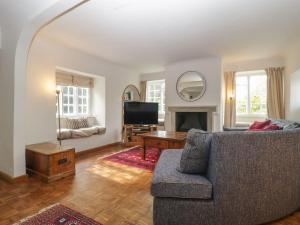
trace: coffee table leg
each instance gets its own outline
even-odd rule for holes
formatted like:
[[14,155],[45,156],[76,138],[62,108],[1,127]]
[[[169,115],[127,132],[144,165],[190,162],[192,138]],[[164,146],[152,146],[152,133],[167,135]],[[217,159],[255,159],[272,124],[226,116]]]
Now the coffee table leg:
[[144,145],[142,153],[142,159],[145,160],[146,152],[146,145]]

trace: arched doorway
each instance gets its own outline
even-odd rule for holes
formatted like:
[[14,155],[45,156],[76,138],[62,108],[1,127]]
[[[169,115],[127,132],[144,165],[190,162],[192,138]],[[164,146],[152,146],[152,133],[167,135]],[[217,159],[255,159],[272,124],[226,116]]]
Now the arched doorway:
[[25,168],[25,131],[26,133],[25,124],[25,118],[24,113],[26,105],[26,86],[27,66],[28,54],[32,43],[35,37],[39,31],[53,21],[71,11],[90,0],[69,0],[67,1],[59,1],[40,14],[34,18],[25,26],[23,28],[16,47],[15,59],[14,68],[14,112],[13,145],[13,177],[18,177],[23,175],[26,173]]

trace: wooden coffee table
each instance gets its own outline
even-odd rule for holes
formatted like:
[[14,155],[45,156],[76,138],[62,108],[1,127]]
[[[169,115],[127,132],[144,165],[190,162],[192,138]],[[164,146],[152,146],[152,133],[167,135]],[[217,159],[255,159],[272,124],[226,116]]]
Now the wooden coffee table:
[[185,132],[181,132],[161,131],[155,131],[153,132],[146,133],[138,135],[143,138],[143,140],[144,146],[142,154],[142,159],[145,159],[146,151],[147,147],[153,147],[158,149],[160,154],[163,149],[181,149],[184,147],[187,133]]

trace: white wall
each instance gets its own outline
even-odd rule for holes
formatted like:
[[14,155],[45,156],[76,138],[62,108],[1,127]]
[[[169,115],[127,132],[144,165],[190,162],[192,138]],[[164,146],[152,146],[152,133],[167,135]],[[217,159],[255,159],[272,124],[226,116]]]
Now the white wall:
[[[171,128],[170,114],[167,110],[167,106],[217,106],[217,111],[214,115],[214,125],[213,130],[218,131],[221,129],[223,121],[222,116],[223,112],[222,107],[222,63],[220,58],[214,57],[209,58],[203,58],[184,61],[174,63],[166,66],[164,71],[151,73],[145,73],[141,74],[141,80],[155,80],[166,79],[166,108],[165,125],[167,131]],[[176,82],[180,75],[187,71],[197,71],[201,73],[206,79],[207,87],[206,91],[203,97],[197,101],[191,102],[187,102],[182,100],[178,95],[176,89]]]
[[140,77],[141,80],[144,81],[158,80],[162,80],[166,78],[165,71],[159,71],[161,72],[146,73],[142,73]]
[[25,174],[25,133],[24,124],[25,98],[25,82],[26,72],[25,67],[27,60],[27,51],[30,45],[32,39],[37,31],[45,24],[54,18],[83,1],[79,0],[68,0],[70,1],[54,0],[43,1],[37,0],[30,0],[26,1],[18,0],[13,1],[0,1],[0,24],[2,28],[2,45],[0,67],[0,101],[1,105],[0,110],[0,127],[6,127],[0,130],[0,171],[12,177],[16,177]]
[[300,96],[299,92],[300,88],[300,42],[291,46],[287,49],[285,61],[286,67],[285,66],[286,87],[285,91],[286,101],[286,117],[287,119],[300,122]]
[[[167,64],[165,73],[166,81],[166,106],[217,106],[218,111],[214,115],[214,125],[213,130],[217,131],[221,129],[221,117],[222,111],[221,107],[222,87],[221,83],[222,83],[221,75],[222,73],[222,64],[220,58],[202,58],[198,59],[179,62],[168,65]],[[204,96],[200,99],[196,101],[192,102],[187,102],[182,100],[178,95],[176,89],[176,84],[177,80],[181,74],[187,71],[192,71],[190,70],[200,72],[204,76],[206,80],[207,87]],[[170,128],[170,114],[168,111],[166,114],[166,125],[167,129]]]
[[[119,141],[121,140],[121,119],[122,113],[121,98],[124,88],[129,84],[139,85],[139,73],[128,69],[82,53],[65,47],[39,36],[34,42],[31,48],[28,65],[27,92],[26,123],[27,130],[26,139],[26,144],[30,144],[47,141],[53,141],[56,139],[55,104],[55,67],[66,68],[90,74],[99,75],[105,77],[106,102],[105,113],[105,122],[107,130],[104,135],[97,135],[89,138],[66,141],[63,144],[75,146],[78,151],[96,147]],[[99,87],[96,82],[95,88],[101,88],[101,83]],[[95,111],[103,110],[99,106]]]
[[106,108],[106,88],[105,84],[106,82],[105,77],[99,76],[94,79],[94,87],[92,91],[93,92],[92,99],[92,113],[97,119],[99,123],[99,125],[104,126],[105,126],[106,122],[105,120],[106,118],[106,113],[104,109]]
[[273,57],[271,58],[260,59],[254,60],[245,61],[233,62],[224,62],[223,66],[223,70],[226,71],[237,71],[235,72],[242,71],[259,70],[263,70],[270,67],[280,67],[284,66],[285,62],[283,57]]
[[[214,130],[217,131],[221,129],[222,125],[222,113],[223,111],[221,106],[222,92],[222,64],[220,58],[199,58],[201,59],[196,59],[178,62],[171,64],[167,65],[164,71],[151,73],[145,73],[141,74],[141,80],[155,80],[166,79],[166,110],[165,125],[167,130],[171,128],[170,121],[170,114],[167,110],[167,106],[217,106],[218,112],[214,113]],[[205,95],[201,99],[194,102],[187,102],[182,100],[177,94],[176,88],[176,84],[177,80],[181,74],[187,71],[191,71],[192,70],[197,71],[203,74],[206,80],[207,84],[207,89]]]

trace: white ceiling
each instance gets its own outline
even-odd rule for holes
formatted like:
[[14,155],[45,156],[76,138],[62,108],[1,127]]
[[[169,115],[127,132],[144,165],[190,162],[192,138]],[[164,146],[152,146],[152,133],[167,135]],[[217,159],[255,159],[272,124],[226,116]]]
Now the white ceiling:
[[12,24],[16,23],[16,20],[23,19],[23,23],[24,23],[28,22],[26,20],[30,19],[36,16],[44,10],[48,8],[60,0],[49,0],[45,1],[37,0],[0,0],[0,25],[4,26],[5,27],[11,28]]
[[300,0],[294,0],[156,0],[90,0],[90,1],[52,23],[43,30],[42,34],[71,47],[110,61],[115,63],[134,68],[142,72],[147,72],[159,70],[169,63],[194,58],[210,56],[221,56],[228,62],[257,59],[277,56],[282,54],[286,47],[300,37]]

